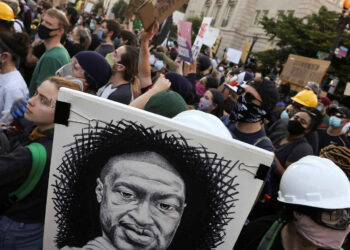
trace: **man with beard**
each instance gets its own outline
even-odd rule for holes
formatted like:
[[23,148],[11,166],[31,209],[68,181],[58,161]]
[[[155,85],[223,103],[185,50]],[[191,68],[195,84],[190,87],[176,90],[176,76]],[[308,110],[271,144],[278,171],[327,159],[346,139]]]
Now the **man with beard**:
[[121,31],[121,28],[119,23],[114,20],[110,19],[104,19],[101,24],[101,28],[98,32],[97,35],[102,43],[94,50],[99,53],[104,57],[115,50],[114,41],[114,39],[118,37]]
[[38,27],[38,34],[40,39],[44,40],[46,51],[40,58],[34,70],[31,81],[29,87],[29,93],[32,97],[37,88],[38,84],[42,82],[47,78],[55,75],[56,71],[64,65],[68,64],[70,60],[70,56],[65,48],[61,43],[61,37],[63,36],[69,25],[67,18],[60,11],[56,9],[50,9],[45,12],[43,17],[42,22]]
[[61,175],[54,186],[56,219],[58,227],[56,238],[56,246],[65,250],[130,249],[154,250],[159,249],[214,249],[223,242],[225,227],[232,218],[231,214],[235,201],[235,181],[227,177],[236,164],[219,157],[205,148],[190,146],[184,137],[123,120],[92,129],[86,128],[81,135],[76,136],[77,143],[75,147],[70,148],[58,169]]

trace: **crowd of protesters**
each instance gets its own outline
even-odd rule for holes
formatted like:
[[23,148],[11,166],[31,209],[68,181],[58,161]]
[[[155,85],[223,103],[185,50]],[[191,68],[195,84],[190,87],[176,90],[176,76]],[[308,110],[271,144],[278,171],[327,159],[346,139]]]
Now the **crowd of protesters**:
[[[132,19],[125,21],[97,16],[79,11],[73,6],[54,6],[49,2],[38,0],[0,0],[0,120],[1,124],[0,187],[0,249],[42,249],[46,198],[53,137],[55,105],[60,87],[67,87],[138,108],[170,118],[188,109],[194,109],[211,114],[222,121],[234,139],[274,152],[274,161],[265,180],[264,188],[250,214],[234,249],[340,249],[349,230],[350,218],[350,187],[345,175],[350,176],[350,109],[321,94],[321,89],[317,83],[311,82],[298,92],[291,90],[291,86],[278,80],[279,68],[273,69],[268,76],[257,71],[253,62],[237,65],[202,52],[192,65],[180,59],[176,41],[165,40],[159,42],[162,31],[161,25],[155,22],[148,30],[141,29]],[[11,196],[26,180],[32,168],[32,151],[28,148],[35,142],[44,146],[47,157],[43,173],[31,192],[21,199]],[[339,166],[345,173],[338,173]]]

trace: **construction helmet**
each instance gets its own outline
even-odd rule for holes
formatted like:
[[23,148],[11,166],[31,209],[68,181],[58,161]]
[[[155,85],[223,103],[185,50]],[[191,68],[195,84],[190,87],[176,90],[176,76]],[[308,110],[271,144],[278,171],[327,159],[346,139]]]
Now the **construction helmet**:
[[299,92],[295,96],[291,98],[294,101],[304,106],[316,108],[318,103],[318,99],[315,93],[311,90],[303,90]]
[[0,20],[8,22],[13,22],[14,20],[14,13],[10,6],[3,2],[0,2]]
[[315,156],[306,156],[289,166],[282,176],[280,184],[280,188],[277,199],[281,202],[296,205],[301,205],[311,207],[326,209],[339,209],[350,208],[350,184],[349,180],[343,171],[329,159],[322,158]]

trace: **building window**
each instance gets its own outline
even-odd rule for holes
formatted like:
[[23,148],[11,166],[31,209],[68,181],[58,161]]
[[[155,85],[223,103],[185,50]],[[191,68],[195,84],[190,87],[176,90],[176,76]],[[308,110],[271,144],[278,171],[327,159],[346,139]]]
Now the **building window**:
[[254,25],[258,25],[258,24],[260,20],[261,11],[259,10],[257,10],[256,13],[254,21]]
[[277,20],[280,20],[281,19],[280,16],[283,15],[285,11],[283,10],[278,10],[277,13],[277,18],[276,16]]
[[269,11],[270,10],[263,10],[263,17],[265,17],[266,16],[267,18]]
[[219,12],[220,12],[221,6],[222,5],[215,5],[213,12],[213,16],[212,14],[213,18],[212,23],[214,26],[216,22],[217,21]]
[[222,27],[226,27],[228,24],[232,15],[233,11],[235,7],[235,4],[230,4],[230,6],[229,4],[225,10],[224,18],[222,22]]

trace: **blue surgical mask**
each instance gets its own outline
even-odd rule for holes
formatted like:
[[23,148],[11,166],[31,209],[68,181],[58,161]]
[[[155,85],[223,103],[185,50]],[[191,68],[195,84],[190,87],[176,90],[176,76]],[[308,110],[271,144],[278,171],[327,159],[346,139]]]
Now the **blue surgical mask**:
[[335,128],[339,128],[341,125],[341,120],[342,122],[341,118],[339,118],[335,116],[331,116],[329,120],[329,125]]
[[69,36],[68,38],[67,36],[67,40],[71,42],[72,43],[74,43],[74,39],[73,38]]
[[98,37],[100,41],[104,41],[104,39],[102,37],[103,33],[103,29],[99,29],[97,32],[97,37]]
[[158,70],[156,71],[159,71],[163,68],[164,64],[162,60],[158,60],[154,63],[154,67]]
[[115,38],[114,41],[114,45],[115,47],[119,46],[120,42],[120,39],[119,38]]
[[80,25],[81,24],[81,20],[79,19],[78,18],[77,24]]
[[95,24],[92,22],[90,22],[90,29],[92,32],[95,28]]
[[149,60],[150,65],[154,65],[154,64],[156,60],[154,55],[150,55]]
[[281,113],[280,118],[283,120],[289,120],[289,116],[286,110],[285,110]]
[[321,106],[317,106],[316,109],[321,112],[322,111],[322,107]]
[[196,109],[201,110],[205,110],[209,108],[209,106],[211,106],[212,104],[213,103],[203,97],[200,99],[199,105],[198,103],[198,108]]

